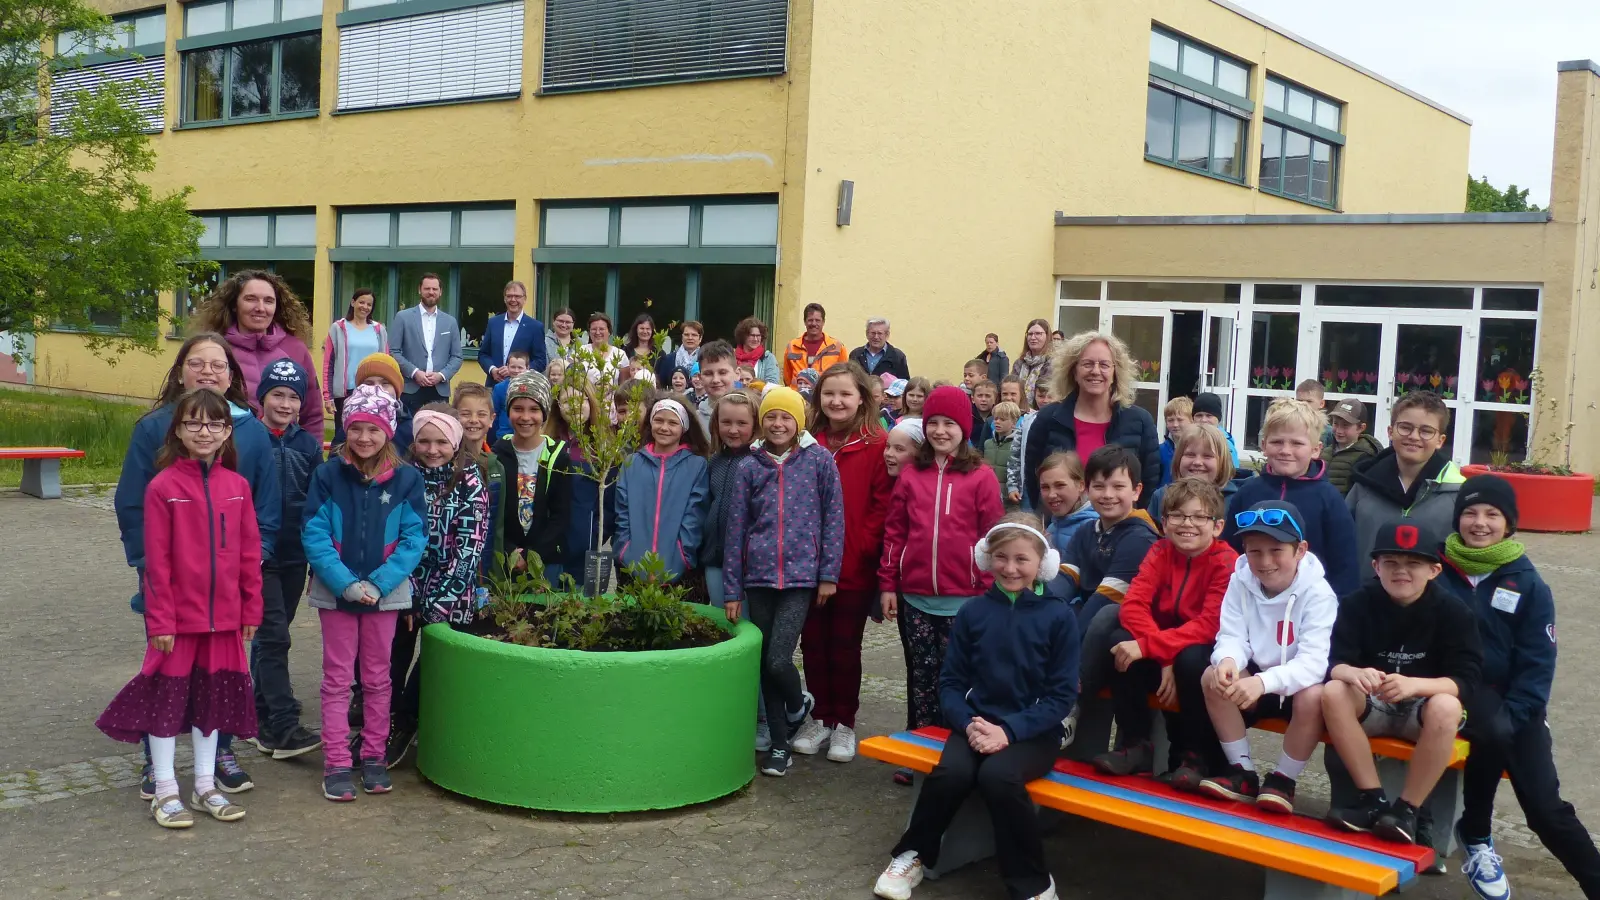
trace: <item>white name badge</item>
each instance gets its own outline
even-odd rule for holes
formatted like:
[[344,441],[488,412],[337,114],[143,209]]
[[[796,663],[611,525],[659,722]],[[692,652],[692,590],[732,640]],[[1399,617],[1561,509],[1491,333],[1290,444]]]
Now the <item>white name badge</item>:
[[1519,604],[1521,596],[1519,592],[1511,591],[1504,588],[1497,588],[1492,597],[1491,602],[1492,608],[1508,613],[1515,613]]

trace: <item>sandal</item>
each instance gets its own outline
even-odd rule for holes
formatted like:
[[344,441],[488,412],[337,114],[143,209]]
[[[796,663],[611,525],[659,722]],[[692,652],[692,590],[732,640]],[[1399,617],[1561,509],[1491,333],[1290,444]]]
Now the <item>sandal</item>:
[[194,818],[189,811],[185,809],[178,795],[167,795],[154,798],[151,802],[151,813],[160,827],[171,829],[185,829],[194,826]]
[[235,821],[243,818],[247,814],[245,809],[232,803],[221,791],[214,788],[204,794],[192,793],[189,802],[190,809],[200,812],[205,812],[218,821]]

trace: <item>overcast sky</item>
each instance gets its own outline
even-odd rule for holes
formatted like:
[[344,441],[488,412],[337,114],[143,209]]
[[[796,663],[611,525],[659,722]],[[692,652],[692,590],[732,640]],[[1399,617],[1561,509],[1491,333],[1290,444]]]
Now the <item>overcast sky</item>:
[[1301,36],[1472,119],[1470,172],[1502,188],[1512,183],[1530,190],[1529,201],[1548,205],[1557,60],[1600,59],[1600,3],[1593,0],[1349,0],[1315,3],[1304,0],[1233,0],[1240,5]]

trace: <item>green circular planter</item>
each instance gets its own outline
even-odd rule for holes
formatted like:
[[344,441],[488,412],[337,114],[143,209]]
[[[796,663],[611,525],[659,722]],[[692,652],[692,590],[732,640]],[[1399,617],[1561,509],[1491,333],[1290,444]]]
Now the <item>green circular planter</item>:
[[[427,627],[422,634],[422,692],[417,765],[427,779],[452,792],[495,803],[545,810],[595,813],[676,808],[725,796],[748,784],[754,776],[754,727],[761,644],[760,631],[746,620],[731,626],[735,637],[711,647],[630,653],[574,651],[524,647],[457,632],[441,624]],[[706,613],[726,625],[719,610]]]

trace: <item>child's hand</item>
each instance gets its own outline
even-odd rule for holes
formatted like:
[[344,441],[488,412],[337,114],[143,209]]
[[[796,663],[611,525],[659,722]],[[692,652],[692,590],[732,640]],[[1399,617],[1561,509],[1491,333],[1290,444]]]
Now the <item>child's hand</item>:
[[1377,696],[1384,701],[1391,703],[1399,703],[1413,698],[1418,695],[1415,680],[1407,676],[1392,673],[1384,676],[1376,691]]
[[175,635],[157,635],[149,637],[149,643],[151,647],[162,653],[171,653],[174,647]]
[[816,594],[816,605],[819,607],[825,606],[828,600],[836,593],[837,587],[837,583],[824,581],[818,584]]
[[1356,688],[1366,695],[1370,695],[1380,688],[1386,674],[1372,668],[1358,669],[1351,666],[1344,666],[1339,674],[1339,679]]
[[1219,687],[1227,688],[1233,685],[1238,676],[1238,664],[1230,657],[1225,659],[1215,667],[1216,682]]
[[1021,495],[1019,491],[1010,491],[1007,496],[1011,503],[1020,503],[1021,499]]
[[1248,710],[1254,707],[1259,701],[1264,692],[1264,684],[1259,676],[1251,676],[1236,681],[1227,691],[1228,699],[1236,705],[1241,710]]
[[1160,682],[1157,688],[1156,695],[1159,702],[1164,706],[1176,706],[1178,701],[1173,666],[1169,665],[1162,667]]
[[258,626],[248,625],[244,625],[241,630],[243,641],[247,643],[252,641],[258,629]]
[[742,602],[735,600],[729,600],[725,602],[724,611],[727,619],[731,622],[738,622],[742,611]]
[[889,591],[885,591],[881,593],[880,600],[885,618],[890,621],[894,621],[897,616],[897,596],[895,592]]
[[1129,640],[1116,644],[1111,651],[1117,671],[1126,672],[1132,663],[1144,658],[1136,640]]

